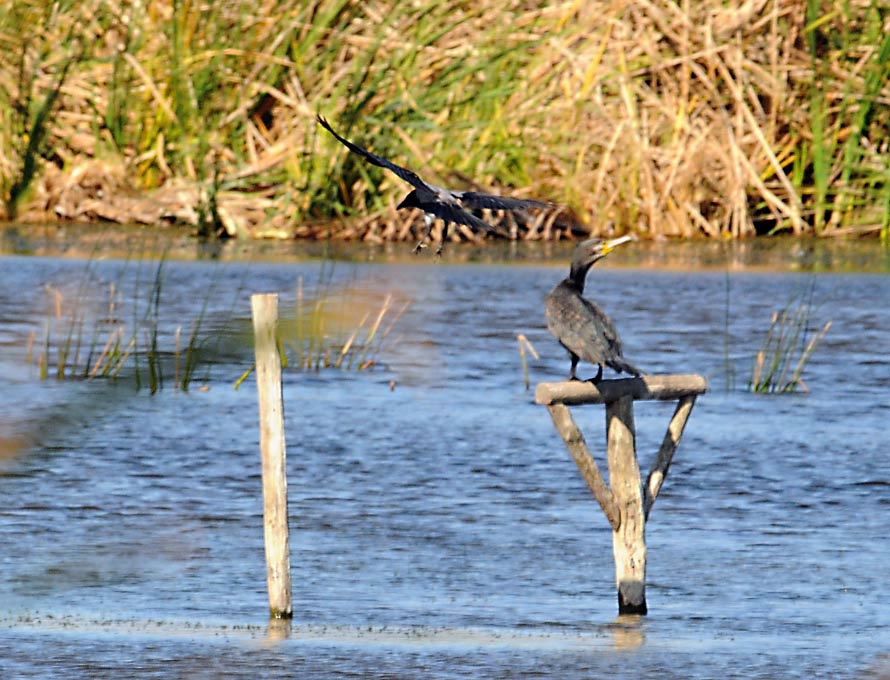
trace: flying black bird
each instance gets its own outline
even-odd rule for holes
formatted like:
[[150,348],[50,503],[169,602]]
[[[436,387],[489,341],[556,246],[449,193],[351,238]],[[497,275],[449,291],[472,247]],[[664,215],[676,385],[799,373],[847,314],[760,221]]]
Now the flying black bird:
[[454,191],[427,183],[412,171],[397,165],[382,157],[378,156],[340,136],[321,115],[317,115],[318,122],[347,148],[363,157],[372,164],[390,170],[415,188],[397,205],[397,209],[408,208],[418,208],[424,211],[425,230],[423,236],[414,249],[415,253],[425,246],[425,242],[430,236],[432,225],[437,217],[443,220],[444,224],[440,243],[437,248],[437,255],[441,254],[444,242],[447,238],[450,224],[457,223],[488,232],[493,231],[492,227],[469,211],[482,209],[499,210],[519,210],[529,208],[550,208],[550,204],[533,200],[502,197],[473,191]]
[[545,310],[549,330],[569,353],[571,360],[570,380],[576,380],[576,368],[580,358],[598,366],[598,372],[590,381],[595,384],[602,378],[604,364],[618,372],[625,372],[635,376],[641,375],[641,371],[624,359],[619,335],[613,323],[602,309],[590,300],[583,297],[586,276],[591,266],[618,246],[633,239],[629,235],[612,240],[590,239],[578,244],[574,251],[569,276],[558,284],[547,296]]

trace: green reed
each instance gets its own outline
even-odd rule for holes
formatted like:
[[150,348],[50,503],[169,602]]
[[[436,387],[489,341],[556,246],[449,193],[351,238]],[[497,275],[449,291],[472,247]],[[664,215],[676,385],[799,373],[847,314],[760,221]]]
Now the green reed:
[[773,313],[770,326],[754,360],[748,387],[750,391],[758,393],[782,393],[809,390],[802,378],[803,370],[831,326],[830,320],[819,328],[812,326],[813,302],[815,283],[812,279],[805,289],[794,293],[784,307]]
[[[69,25],[64,40],[63,54],[55,55],[41,46],[39,40],[24,39],[15,46],[17,61],[15,86],[0,96],[0,116],[6,123],[9,144],[11,148],[14,170],[8,174],[0,171],[0,189],[4,195],[7,217],[14,220],[20,202],[37,175],[40,161],[49,153],[51,147],[47,138],[60,94],[72,69],[83,57],[83,50],[74,25]],[[46,7],[36,10],[25,3],[12,3],[8,13],[0,23],[0,34],[8,23],[9,27],[30,25],[28,35],[35,33],[39,35],[49,30],[54,19],[52,12]],[[44,72],[51,74],[48,80]]]
[[162,319],[165,261],[162,256],[148,278],[143,278],[143,262],[139,260],[129,300],[124,298],[125,274],[132,263],[128,260],[120,268],[115,279],[103,284],[97,280],[93,259],[88,260],[76,285],[68,292],[57,286],[47,286],[48,309],[43,324],[42,350],[35,351],[33,338],[28,340],[28,361],[37,363],[41,380],[53,375],[58,380],[86,380],[103,379],[116,380],[122,376],[131,378],[137,390],[147,387],[152,394],[161,390],[172,371],[175,389],[188,390],[203,357],[199,350],[203,346],[202,325],[210,298],[216,286],[209,286],[200,314],[193,324],[186,346],[181,347],[181,326],[177,326],[173,334],[173,348],[165,348],[164,343],[167,336]]
[[886,144],[883,140],[890,129],[890,110],[881,104],[890,76],[890,34],[885,31],[883,13],[874,3],[868,8],[854,10],[848,3],[828,13],[820,0],[807,0],[805,38],[811,62],[811,80],[809,86],[810,141],[802,137],[794,168],[795,183],[804,194],[809,193],[814,234],[828,234],[835,230],[879,230],[884,238],[888,227],[887,206],[890,176]]

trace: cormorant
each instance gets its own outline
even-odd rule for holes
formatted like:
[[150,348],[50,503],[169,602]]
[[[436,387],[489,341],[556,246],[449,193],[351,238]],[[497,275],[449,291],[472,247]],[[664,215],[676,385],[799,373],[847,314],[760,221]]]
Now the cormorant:
[[437,216],[444,221],[442,235],[436,254],[441,255],[444,242],[447,238],[450,223],[458,223],[489,232],[494,230],[486,223],[467,210],[489,209],[494,210],[519,210],[529,208],[550,208],[550,204],[529,199],[519,199],[503,197],[472,191],[454,191],[427,183],[412,171],[397,165],[349,141],[335,132],[327,121],[319,114],[317,118],[319,123],[347,148],[363,157],[372,164],[390,170],[415,188],[397,205],[397,209],[408,208],[418,208],[424,211],[425,231],[413,252],[417,253],[425,244],[430,235],[432,226]]
[[558,284],[547,296],[545,308],[548,328],[570,355],[571,365],[569,380],[577,380],[575,373],[578,362],[582,358],[598,367],[597,375],[590,380],[595,384],[602,378],[604,364],[618,372],[625,372],[637,377],[642,372],[624,359],[619,335],[613,323],[602,309],[593,302],[583,297],[586,276],[591,266],[618,246],[631,240],[630,235],[611,240],[591,239],[579,243],[574,250],[569,276]]

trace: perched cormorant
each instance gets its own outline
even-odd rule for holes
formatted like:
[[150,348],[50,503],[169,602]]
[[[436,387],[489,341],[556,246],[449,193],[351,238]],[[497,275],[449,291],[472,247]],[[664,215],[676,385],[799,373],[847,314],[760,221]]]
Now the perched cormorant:
[[550,208],[550,204],[529,199],[519,199],[503,197],[472,191],[455,191],[426,183],[412,171],[397,165],[386,159],[376,155],[340,136],[321,115],[317,115],[318,122],[347,148],[363,157],[372,164],[390,170],[415,188],[397,205],[397,209],[408,208],[418,208],[424,211],[425,229],[424,234],[414,249],[415,253],[425,246],[425,241],[429,238],[432,226],[437,217],[443,220],[444,225],[440,242],[437,249],[437,255],[441,254],[444,242],[447,238],[450,223],[462,224],[488,232],[494,230],[486,223],[467,210],[489,209],[494,210],[519,210],[529,208]]
[[590,380],[595,384],[601,380],[604,364],[618,372],[625,372],[635,376],[641,375],[641,371],[625,360],[622,354],[621,342],[615,326],[603,310],[593,302],[583,297],[586,276],[591,266],[618,246],[631,240],[630,235],[611,240],[591,239],[579,243],[575,248],[569,276],[558,284],[547,296],[545,310],[549,330],[569,353],[571,360],[570,380],[577,380],[575,373],[580,358],[598,366],[598,373]]

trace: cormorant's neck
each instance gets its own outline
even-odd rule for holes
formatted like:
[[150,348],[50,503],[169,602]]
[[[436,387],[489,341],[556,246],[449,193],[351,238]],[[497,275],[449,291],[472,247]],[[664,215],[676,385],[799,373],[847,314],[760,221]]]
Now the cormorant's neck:
[[570,274],[567,280],[579,293],[583,293],[584,291],[586,277],[589,270],[593,263],[591,262],[578,264],[573,263],[571,267]]

